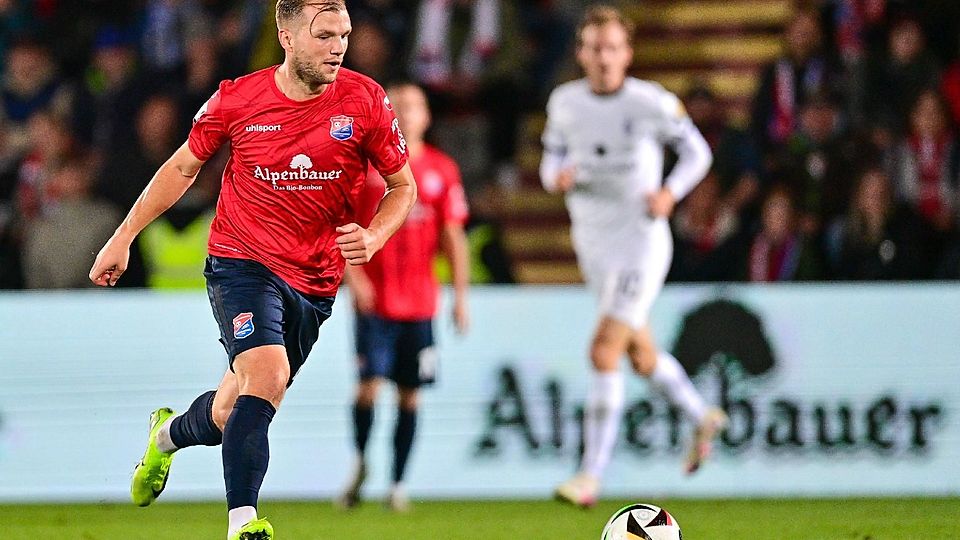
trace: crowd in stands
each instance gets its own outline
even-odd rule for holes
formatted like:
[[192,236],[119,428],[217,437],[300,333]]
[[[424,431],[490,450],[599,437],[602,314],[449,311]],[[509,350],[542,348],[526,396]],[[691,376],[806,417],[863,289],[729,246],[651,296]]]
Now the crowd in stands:
[[[684,98],[689,112],[715,151],[715,164],[708,178],[679,206],[674,217],[676,252],[671,281],[899,280],[960,278],[960,147],[955,126],[960,125],[960,71],[956,26],[945,22],[955,9],[949,1],[827,0],[799,8],[784,32],[784,54],[763,70],[747,126],[731,122],[724,102],[706,85],[696,84]],[[185,139],[192,118],[220,82],[281,61],[271,1],[255,0],[0,0],[0,289],[85,287],[91,259],[161,164]],[[491,186],[522,187],[517,168],[521,121],[532,113],[542,113],[547,94],[558,82],[578,75],[572,61],[573,29],[583,3],[569,0],[347,0],[354,26],[346,65],[385,83],[406,78],[426,87],[434,112],[433,139],[459,162],[470,195]],[[140,236],[121,286],[202,287],[202,258],[225,155],[218,155],[207,165],[187,195]]]
[[[937,2],[885,2],[881,0],[839,0],[799,7],[785,29],[783,54],[763,69],[747,125],[737,129],[727,121],[721,104],[709,88],[695,85],[686,97],[688,111],[714,150],[715,162],[709,177],[682,203],[674,218],[676,252],[670,279],[677,281],[917,280],[960,278],[960,152],[956,128],[960,123],[960,64],[957,60],[957,6],[928,11],[918,9]],[[946,37],[944,46],[934,51],[925,27],[929,25]]]

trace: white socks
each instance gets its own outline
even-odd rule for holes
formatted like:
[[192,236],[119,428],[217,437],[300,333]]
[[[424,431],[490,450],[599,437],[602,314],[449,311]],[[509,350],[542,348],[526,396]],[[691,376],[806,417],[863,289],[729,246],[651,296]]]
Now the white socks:
[[621,371],[593,372],[586,403],[584,423],[584,453],[581,463],[581,471],[588,473],[596,479],[600,479],[609,462],[616,442],[624,404],[624,379]]
[[699,424],[707,410],[707,407],[686,373],[675,357],[668,353],[662,351],[658,353],[656,366],[648,379],[654,388],[673,404],[681,408],[695,424]]
[[229,510],[228,515],[228,529],[227,538],[229,539],[230,535],[234,534],[242,527],[251,521],[257,519],[257,511],[255,507],[251,506],[244,506]]
[[179,449],[172,442],[170,434],[170,427],[176,416],[170,416],[163,424],[158,431],[155,440],[158,449],[164,453],[171,453]]

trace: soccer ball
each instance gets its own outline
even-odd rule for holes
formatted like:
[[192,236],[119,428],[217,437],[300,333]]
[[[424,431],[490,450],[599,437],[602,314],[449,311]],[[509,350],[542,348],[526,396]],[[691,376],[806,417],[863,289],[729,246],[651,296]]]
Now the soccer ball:
[[666,510],[651,504],[632,504],[621,509],[614,513],[605,526],[601,536],[601,540],[682,540],[682,535],[678,523]]

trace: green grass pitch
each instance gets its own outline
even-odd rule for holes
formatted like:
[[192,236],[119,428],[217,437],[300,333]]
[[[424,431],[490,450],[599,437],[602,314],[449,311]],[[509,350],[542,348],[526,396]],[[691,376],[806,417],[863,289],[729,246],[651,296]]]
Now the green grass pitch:
[[[417,502],[411,514],[394,515],[372,501],[349,513],[334,509],[329,502],[261,502],[260,512],[274,523],[278,540],[394,540],[479,540],[596,540],[607,518],[620,507],[635,501],[609,501],[587,511],[564,506],[552,501],[441,501]],[[681,524],[684,540],[831,540],[960,539],[960,498],[888,499],[676,500],[644,500],[667,508]],[[0,505],[0,538],[7,540],[58,540],[221,539],[225,537],[225,506],[217,503],[159,503],[146,509],[123,505]]]

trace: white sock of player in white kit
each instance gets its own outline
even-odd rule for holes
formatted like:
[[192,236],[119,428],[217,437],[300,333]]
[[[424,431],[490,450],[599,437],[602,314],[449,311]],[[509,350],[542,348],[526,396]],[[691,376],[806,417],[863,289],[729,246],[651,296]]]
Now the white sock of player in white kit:
[[699,424],[708,409],[702,398],[690,380],[686,372],[673,355],[662,351],[658,354],[656,366],[648,379],[655,389],[668,399],[671,403],[681,408],[695,423]]
[[228,531],[227,538],[249,522],[257,519],[257,511],[255,507],[251,506],[244,506],[228,510]]
[[588,473],[596,479],[600,479],[611,458],[618,434],[624,403],[624,377],[620,371],[612,372],[594,372],[588,393],[584,416],[584,453],[581,463],[581,471]]

